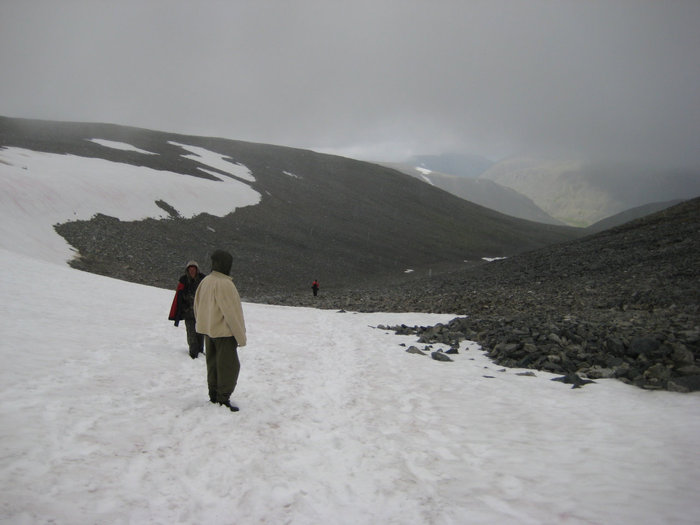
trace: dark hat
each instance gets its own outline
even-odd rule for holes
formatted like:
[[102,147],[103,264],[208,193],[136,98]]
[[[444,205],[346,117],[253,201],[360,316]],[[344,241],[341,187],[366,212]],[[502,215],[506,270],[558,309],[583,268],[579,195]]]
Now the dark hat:
[[232,255],[225,251],[221,250],[217,250],[211,255],[212,265],[212,271],[216,271],[224,274],[229,275],[231,269],[232,263]]

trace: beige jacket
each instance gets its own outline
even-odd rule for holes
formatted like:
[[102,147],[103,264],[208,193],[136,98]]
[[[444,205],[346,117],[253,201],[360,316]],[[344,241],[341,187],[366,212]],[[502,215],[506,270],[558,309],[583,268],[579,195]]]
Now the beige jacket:
[[196,331],[214,338],[235,336],[239,347],[246,346],[246,332],[244,318],[239,294],[231,278],[217,271],[213,271],[201,281],[196,291],[193,304],[196,323]]

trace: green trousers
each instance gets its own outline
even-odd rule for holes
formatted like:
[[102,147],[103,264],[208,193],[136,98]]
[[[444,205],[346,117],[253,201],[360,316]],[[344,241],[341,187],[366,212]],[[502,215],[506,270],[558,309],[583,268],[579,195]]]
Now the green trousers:
[[204,344],[203,335],[196,332],[195,327],[195,319],[184,318],[184,320],[186,327],[188,347],[189,347],[189,353],[191,357],[196,358],[199,353],[203,353],[204,349]]
[[235,337],[212,338],[205,335],[207,374],[207,378],[210,400],[222,403],[228,401],[236,386],[240,370],[240,364],[237,352],[238,345]]

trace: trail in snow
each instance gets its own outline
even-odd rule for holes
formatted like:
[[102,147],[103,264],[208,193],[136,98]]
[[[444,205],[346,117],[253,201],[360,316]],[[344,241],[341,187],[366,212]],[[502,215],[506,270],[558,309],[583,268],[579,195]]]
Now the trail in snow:
[[573,391],[545,374],[527,378],[493,365],[474,343],[464,342],[453,364],[406,353],[401,344],[415,344],[414,338],[372,328],[380,324],[434,324],[451,316],[420,314],[363,314],[244,304],[250,344],[241,349],[242,373],[233,399],[242,409],[237,415],[208,402],[204,361],[188,358],[183,327],[177,329],[165,320],[173,293],[75,271],[0,250],[0,262],[19,269],[1,278],[6,300],[0,306],[3,369],[0,373],[1,465],[0,521],[9,523],[82,522],[137,523],[319,523],[693,523],[699,509],[695,492],[699,480],[700,396],[647,392],[610,380]]

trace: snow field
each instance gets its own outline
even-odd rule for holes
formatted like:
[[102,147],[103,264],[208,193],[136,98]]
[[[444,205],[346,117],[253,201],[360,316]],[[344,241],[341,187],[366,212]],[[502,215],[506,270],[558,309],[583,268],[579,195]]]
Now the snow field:
[[372,328],[379,324],[432,324],[449,320],[449,315],[407,314],[364,314],[244,304],[250,344],[239,351],[243,368],[233,400],[242,410],[236,414],[208,402],[204,360],[188,358],[184,329],[166,321],[172,292],[83,273],[1,250],[0,261],[18,270],[1,278],[7,300],[0,307],[3,331],[0,413],[3,450],[0,521],[10,523],[84,522],[89,523],[606,523],[694,523],[700,460],[696,444],[700,429],[699,396],[644,391],[609,380],[574,391],[545,374],[527,378],[494,366],[472,342],[465,342],[452,364],[406,353],[399,343],[415,344],[415,339]]

